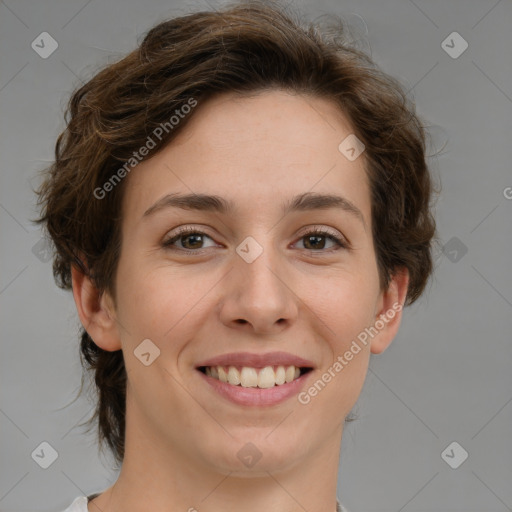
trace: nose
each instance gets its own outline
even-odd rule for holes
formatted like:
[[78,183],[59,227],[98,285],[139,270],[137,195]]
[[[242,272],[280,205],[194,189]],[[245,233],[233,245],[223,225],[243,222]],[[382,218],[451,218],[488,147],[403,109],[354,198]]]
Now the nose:
[[229,327],[261,334],[276,334],[289,327],[296,321],[298,314],[298,298],[294,292],[289,273],[285,272],[284,263],[272,253],[272,249],[265,247],[262,253],[250,263],[236,253],[233,262],[234,267],[226,278],[225,291],[221,304],[220,315],[221,321]]

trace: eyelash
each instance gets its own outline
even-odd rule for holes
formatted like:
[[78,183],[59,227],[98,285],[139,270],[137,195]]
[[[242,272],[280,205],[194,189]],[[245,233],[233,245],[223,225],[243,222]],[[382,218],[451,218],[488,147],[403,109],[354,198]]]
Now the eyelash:
[[[172,245],[181,238],[193,234],[210,237],[209,235],[193,227],[180,227],[175,235],[171,238],[163,242],[162,245],[166,249],[179,251],[186,254],[200,255],[209,248],[194,250],[176,247]],[[329,253],[343,249],[349,249],[349,244],[333,233],[323,228],[321,229],[316,227],[301,235],[300,239],[310,236],[323,236],[331,239],[336,244],[337,248],[333,248],[324,250],[304,249],[310,253]]]

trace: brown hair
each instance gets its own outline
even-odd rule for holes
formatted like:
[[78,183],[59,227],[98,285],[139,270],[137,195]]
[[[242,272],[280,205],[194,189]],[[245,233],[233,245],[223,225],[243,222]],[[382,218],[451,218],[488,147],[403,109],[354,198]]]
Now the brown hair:
[[[373,236],[382,290],[386,289],[393,273],[400,267],[408,268],[410,279],[405,305],[412,304],[422,293],[433,270],[431,246],[435,232],[435,222],[430,210],[430,201],[434,190],[425,157],[427,133],[398,81],[379,70],[370,57],[348,42],[345,21],[332,16],[332,28],[302,22],[299,17],[268,1],[236,3],[214,12],[198,12],[159,23],[149,31],[138,48],[117,62],[106,67],[72,94],[65,114],[66,128],[58,137],[55,148],[55,158],[38,193],[42,212],[38,222],[43,223],[54,244],[53,272],[58,286],[71,289],[71,265],[76,266],[91,278],[100,291],[108,291],[115,298],[115,271],[120,251],[120,208],[125,180],[111,181],[122,166],[132,159],[135,151],[146,144],[149,137],[193,98],[198,104],[221,92],[248,93],[277,88],[334,100],[350,121],[355,134],[366,146],[364,156],[371,190]],[[84,375],[93,370],[98,397],[94,414],[89,423],[97,419],[100,445],[108,444],[118,464],[124,456],[126,373],[122,351],[108,352],[99,348],[82,327],[80,349]],[[164,133],[150,154],[155,155],[182,130],[193,115],[192,111]],[[98,191],[110,181],[108,199],[99,198]]]

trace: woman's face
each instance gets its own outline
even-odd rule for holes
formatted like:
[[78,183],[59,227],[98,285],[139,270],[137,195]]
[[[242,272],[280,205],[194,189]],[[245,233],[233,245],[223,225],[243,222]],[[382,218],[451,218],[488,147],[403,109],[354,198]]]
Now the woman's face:
[[[364,154],[352,161],[338,147],[353,131],[335,105],[326,100],[278,91],[266,91],[249,98],[226,93],[199,105],[185,130],[164,150],[135,167],[128,177],[123,201],[122,246],[116,278],[116,342],[107,346],[111,350],[122,348],[128,375],[127,403],[128,435],[138,436],[164,450],[168,449],[217,471],[268,471],[292,467],[317,454],[328,444],[339,439],[344,420],[359,395],[367,369],[370,351],[383,351],[398,329],[398,313],[372,336],[367,332],[391,306],[390,298],[381,293],[372,237],[370,191],[364,167]],[[262,388],[238,386],[202,372],[200,366],[238,367],[246,385],[261,379]],[[286,369],[294,364],[311,370],[288,384],[285,377],[295,376],[295,371]],[[315,195],[339,196],[338,204],[310,200]],[[235,383],[239,371],[231,370],[230,381]],[[200,200],[202,196],[215,196],[218,200]],[[188,196],[188,201],[176,202],[180,196]],[[225,203],[231,206],[225,209],[216,208]]]

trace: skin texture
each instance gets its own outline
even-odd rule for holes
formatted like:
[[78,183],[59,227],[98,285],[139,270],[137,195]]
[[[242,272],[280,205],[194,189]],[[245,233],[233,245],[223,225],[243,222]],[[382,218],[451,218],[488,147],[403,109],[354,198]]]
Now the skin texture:
[[[361,332],[398,303],[404,304],[408,281],[407,271],[397,272],[387,290],[381,292],[371,231],[371,202],[363,155],[351,163],[337,147],[353,130],[336,105],[327,100],[272,89],[246,98],[224,93],[200,105],[184,131],[160,153],[138,165],[128,176],[123,200],[122,247],[116,278],[115,299],[99,292],[77,269],[73,269],[73,291],[80,319],[95,342],[104,350],[123,350],[128,375],[125,459],[117,482],[88,504],[90,512],[196,510],[213,512],[231,510],[282,512],[335,510],[338,462],[344,420],[357,400],[366,375],[370,353],[382,353],[392,341],[400,325],[400,310],[307,405],[299,403],[296,396],[271,407],[239,406],[225,400],[207,386],[194,366],[207,358],[236,351],[254,352],[286,351],[314,362],[305,389],[313,384],[346,351]],[[166,208],[143,218],[144,212],[165,194],[177,192],[215,194],[235,202],[236,211],[226,214]],[[361,210],[365,222],[338,208],[282,214],[282,204],[304,191],[343,195]],[[307,228],[315,226],[340,234],[349,241],[351,249],[340,248],[328,237],[319,239],[320,246],[308,245]],[[236,247],[249,235],[264,249],[256,260],[249,264],[237,254]],[[161,355],[147,367],[132,352],[146,338],[159,347]],[[185,224],[207,234],[199,242],[183,237],[174,243],[175,250],[161,246]],[[258,463],[248,469],[236,455],[250,441],[262,455]],[[200,256],[179,252],[182,247],[201,252]]]

